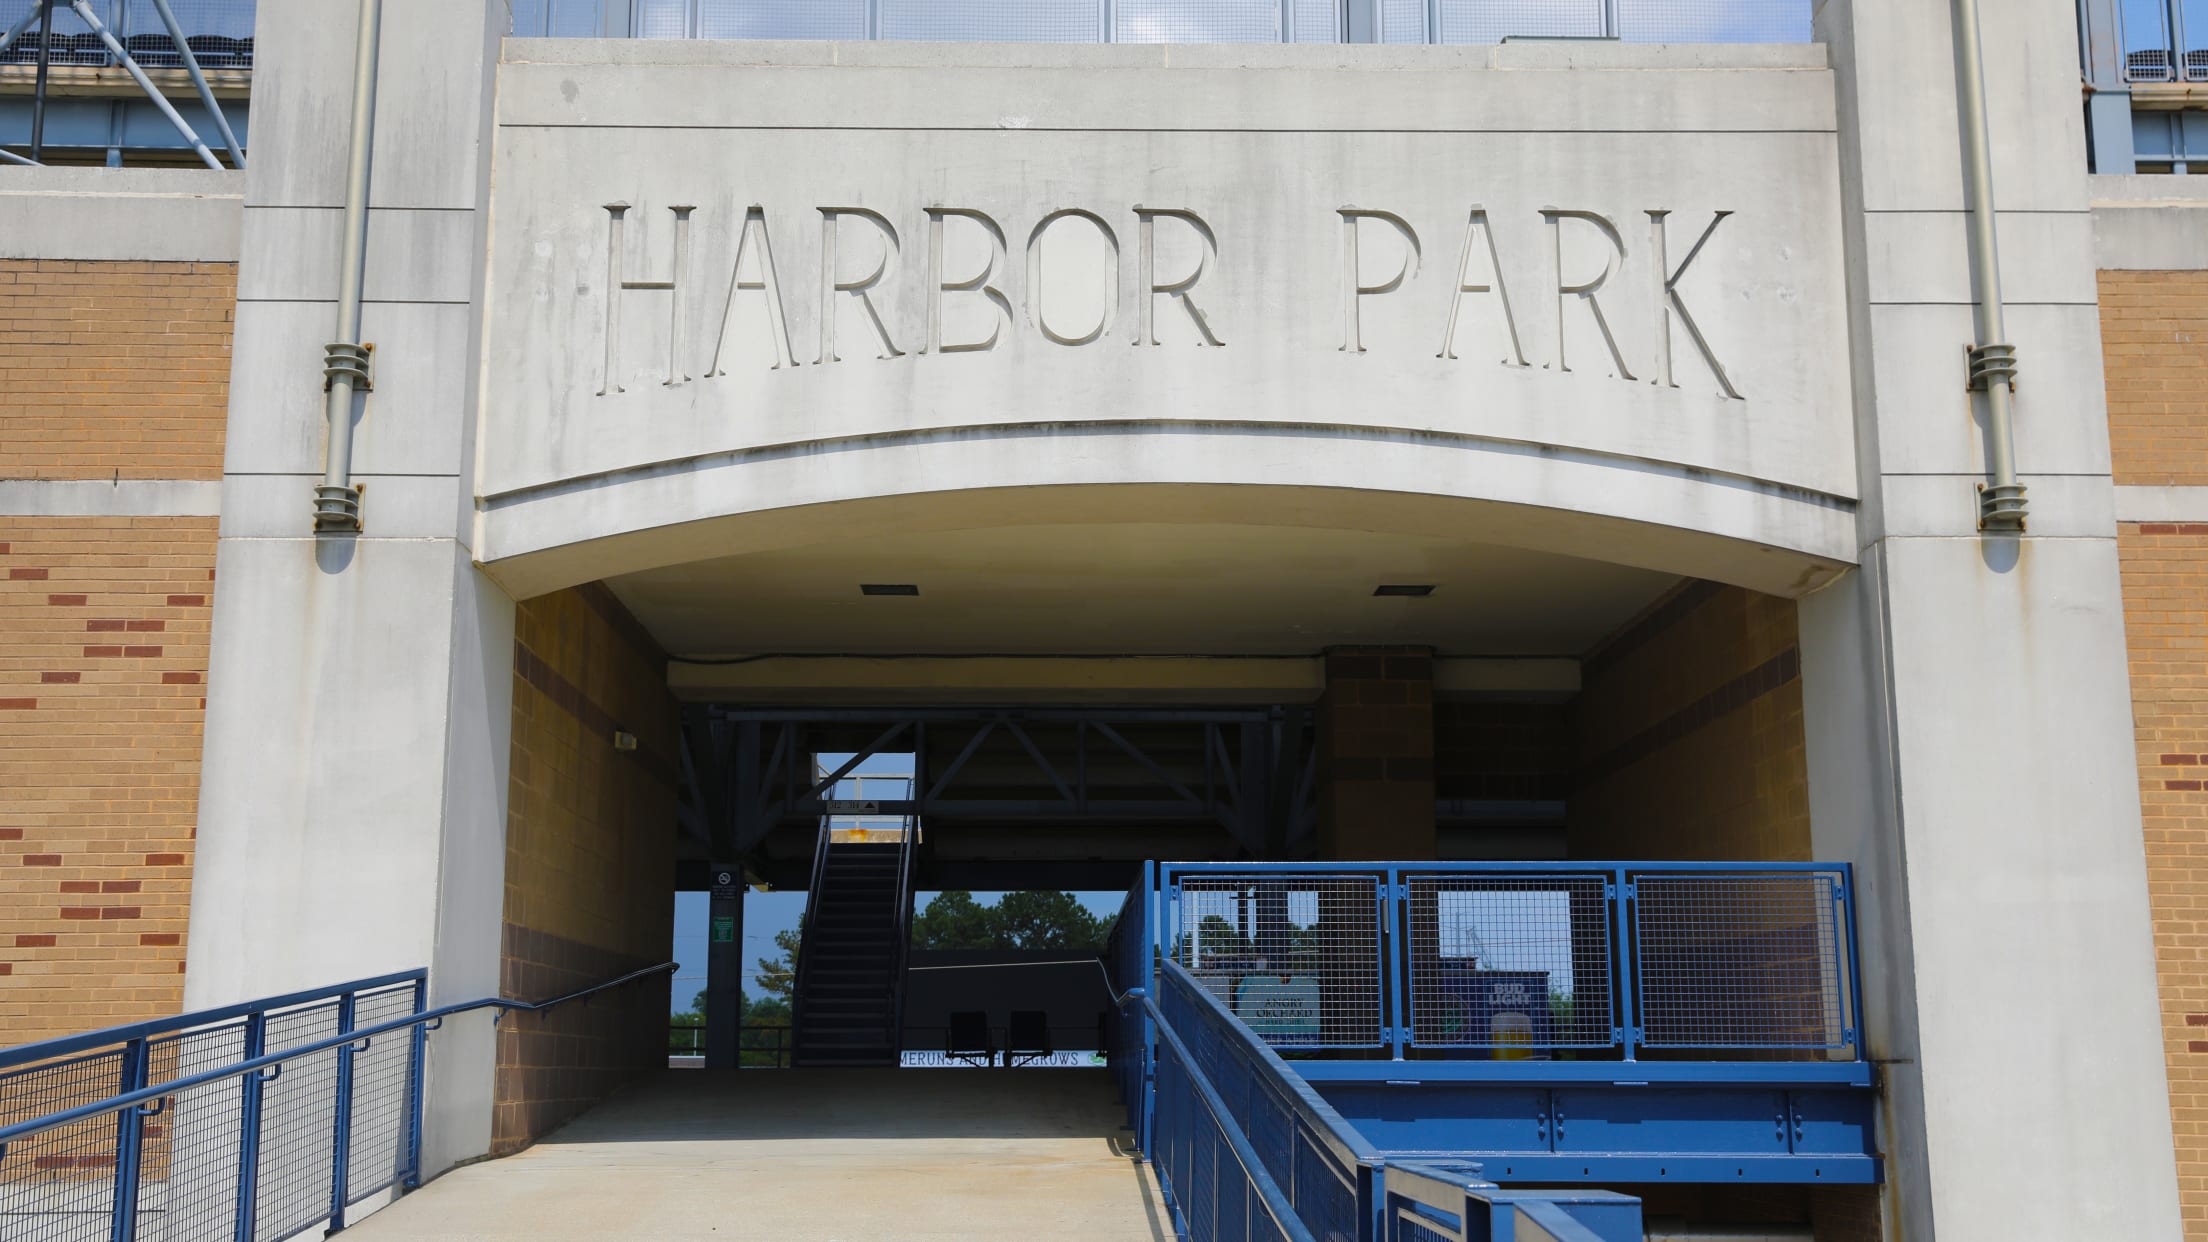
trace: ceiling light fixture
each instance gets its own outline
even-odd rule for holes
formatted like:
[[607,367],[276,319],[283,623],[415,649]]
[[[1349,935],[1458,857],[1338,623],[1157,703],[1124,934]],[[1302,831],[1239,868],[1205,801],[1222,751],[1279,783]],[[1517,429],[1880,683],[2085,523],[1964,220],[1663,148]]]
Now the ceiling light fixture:
[[1381,584],[1374,589],[1373,595],[1377,597],[1426,597],[1432,595],[1435,589],[1434,584]]
[[921,592],[916,584],[898,584],[864,583],[859,587],[863,596],[918,596]]

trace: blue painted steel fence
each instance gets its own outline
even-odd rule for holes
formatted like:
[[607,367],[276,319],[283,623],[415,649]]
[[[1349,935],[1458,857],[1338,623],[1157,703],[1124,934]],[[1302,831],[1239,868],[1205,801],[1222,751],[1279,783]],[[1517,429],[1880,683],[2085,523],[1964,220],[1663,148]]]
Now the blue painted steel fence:
[[[1335,1212],[1304,1217],[1315,1237],[1486,1238],[1482,1214],[1525,1209],[1496,1183],[1876,1183],[1881,1175],[1873,1124],[1874,1072],[1862,1048],[1851,872],[1844,864],[1614,864],[1545,862],[1386,864],[1150,863],[1123,905],[1108,953],[1116,987],[1146,991],[1158,1007],[1122,1010],[1113,1063],[1135,1130],[1180,1210],[1234,1223],[1256,1187],[1228,1185],[1236,1144],[1208,1134],[1190,1064],[1203,1071],[1300,1215],[1318,1181],[1282,1153],[1306,1153],[1358,1190],[1366,1233],[1341,1233]],[[1453,1186],[1439,1189],[1404,1172],[1405,1201],[1372,1203],[1358,1163],[1394,1170],[1408,1161]],[[1594,1194],[1564,1213],[1583,1229],[1619,1207]]]
[[1303,1053],[1387,1052],[1390,1056],[1492,1060],[1715,1057],[1860,1061],[1860,1022],[1851,876],[1844,863],[1631,864],[1535,863],[1334,864],[1156,863],[1127,901],[1112,947],[1121,987],[1147,985],[1151,954],[1177,961],[1275,1048]]
[[426,971],[416,970],[0,1051],[0,1237],[12,1242],[129,1242],[141,1238],[278,1242],[322,1223],[342,1229],[348,1208],[419,1176],[426,1040],[447,1016],[480,1009],[540,1012],[676,968],[670,961],[539,1003],[490,998],[428,1009]]

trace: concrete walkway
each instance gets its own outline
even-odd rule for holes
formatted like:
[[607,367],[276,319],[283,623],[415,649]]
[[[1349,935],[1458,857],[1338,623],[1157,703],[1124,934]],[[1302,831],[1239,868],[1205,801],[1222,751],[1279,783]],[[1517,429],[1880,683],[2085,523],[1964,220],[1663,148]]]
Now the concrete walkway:
[[779,1242],[1165,1242],[1173,1236],[1148,1166],[1135,1161],[1106,1070],[1026,1070],[670,1071],[617,1097],[518,1155],[456,1169],[345,1232],[355,1242],[660,1239]]

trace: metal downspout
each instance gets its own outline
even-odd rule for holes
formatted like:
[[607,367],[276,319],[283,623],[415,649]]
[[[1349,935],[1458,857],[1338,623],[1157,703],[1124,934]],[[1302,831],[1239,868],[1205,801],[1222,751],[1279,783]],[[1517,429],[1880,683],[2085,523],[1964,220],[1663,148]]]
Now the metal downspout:
[[368,210],[382,0],[361,0],[340,276],[337,340],[325,347],[327,441],[325,479],[315,490],[315,529],[318,534],[357,534],[360,530],[360,489],[351,483],[352,416],[354,391],[372,391],[371,349],[359,341],[366,258]]
[[2007,343],[2000,280],[1996,212],[1991,165],[1977,0],[1952,0],[1957,56],[1959,106],[1965,167],[1965,191],[1972,257],[1977,279],[1976,322],[1978,341],[1968,352],[1968,388],[1986,393],[1986,431],[1990,481],[1979,486],[1978,527],[1981,531],[2019,533],[2025,529],[2027,512],[2024,486],[2017,482],[2013,449],[2012,399],[2017,368],[2015,347]]

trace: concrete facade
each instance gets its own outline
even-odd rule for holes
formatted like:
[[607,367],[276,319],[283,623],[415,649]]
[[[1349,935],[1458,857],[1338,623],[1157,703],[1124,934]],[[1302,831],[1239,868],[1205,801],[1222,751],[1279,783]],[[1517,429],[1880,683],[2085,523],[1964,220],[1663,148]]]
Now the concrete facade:
[[[1949,21],[1945,5],[1830,0],[1805,46],[1081,47],[506,40],[503,0],[389,0],[364,318],[378,373],[353,428],[365,526],[358,538],[315,538],[307,496],[322,472],[320,349],[335,315],[349,4],[263,5],[249,173],[8,172],[0,183],[0,609],[35,620],[0,650],[0,736],[27,753],[69,696],[161,696],[129,759],[168,765],[143,809],[79,811],[42,796],[1,803],[0,852],[26,901],[0,1002],[9,1037],[428,965],[434,1002],[544,992],[640,963],[664,937],[649,881],[565,891],[586,856],[647,872],[674,815],[675,699],[1316,703],[1323,754],[1388,788],[1328,776],[1319,798],[1328,853],[1432,854],[1436,801],[1570,802],[1574,853],[1833,859],[1857,867],[1870,1048],[1881,1069],[1887,1186],[1781,1204],[1769,1217],[1837,1238],[2208,1237],[2193,1039],[2202,975],[2192,956],[2199,539],[2208,528],[2200,387],[2200,199],[2152,178],[2088,178],[2067,0],[2016,0],[1986,32],[1995,200],[2019,381],[2017,455],[2033,508],[2022,537],[1975,529],[1984,411],[1963,383],[1974,310]],[[460,1019],[432,1045],[429,1169],[520,1146],[603,1093],[635,1050],[581,1028],[532,1044]],[[798,609],[808,561],[844,578],[929,566],[904,647],[883,615]],[[13,325],[28,305],[136,325],[151,364],[120,367]],[[150,918],[135,945],[41,930],[66,881]],[[32,1012],[23,983],[69,961],[114,975],[117,1000]],[[61,634],[81,606],[124,626],[120,653]],[[1358,615],[1374,584],[1440,581],[1435,597]],[[1355,583],[1334,600],[1264,591],[1324,569]],[[78,543],[190,543],[110,567]],[[1510,617],[1457,646],[1436,615]],[[666,652],[759,656],[758,666],[664,665]]]

